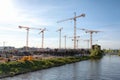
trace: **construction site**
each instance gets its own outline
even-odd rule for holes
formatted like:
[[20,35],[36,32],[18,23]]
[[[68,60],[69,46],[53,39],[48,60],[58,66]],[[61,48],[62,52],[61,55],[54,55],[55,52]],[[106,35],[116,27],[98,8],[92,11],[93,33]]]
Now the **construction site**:
[[120,35],[120,0],[0,0],[0,80],[120,80],[120,40],[119,33]]
[[[74,17],[58,21],[57,20],[57,24],[61,23],[65,21],[70,21],[68,20],[74,21],[74,27],[73,25],[74,30],[73,31],[73,37],[69,37],[68,35],[63,36],[64,38],[64,48],[61,47],[62,31],[64,28],[62,27],[56,30],[58,31],[55,32],[59,32],[59,38],[58,36],[59,43],[58,48],[44,48],[44,39],[45,31],[48,31],[47,28],[36,28],[25,26],[18,26],[18,29],[25,29],[26,31],[26,45],[22,48],[18,48],[7,46],[5,46],[5,41],[2,48],[1,46],[0,57],[1,55],[0,60],[1,62],[12,61],[27,60],[47,58],[59,57],[70,56],[89,56],[90,52],[90,49],[92,49],[93,41],[92,37],[93,33],[97,33],[102,31],[93,30],[85,29],[83,29],[77,28],[76,23],[77,25],[77,18],[85,17],[85,14],[84,13],[80,15],[77,16],[75,12],[74,14]],[[30,42],[29,44],[29,31],[32,30],[38,30],[39,34],[41,34],[41,46],[40,48],[30,47],[29,46]],[[82,37],[81,36],[76,34],[77,30],[77,29],[80,30],[85,31],[83,32],[88,33],[90,34],[90,38],[82,40],[86,42],[87,42],[87,47],[86,49],[82,48],[80,48],[78,47],[79,43],[78,45],[80,39],[78,39]],[[72,39],[73,43],[73,48],[67,48],[66,46],[67,38]]]

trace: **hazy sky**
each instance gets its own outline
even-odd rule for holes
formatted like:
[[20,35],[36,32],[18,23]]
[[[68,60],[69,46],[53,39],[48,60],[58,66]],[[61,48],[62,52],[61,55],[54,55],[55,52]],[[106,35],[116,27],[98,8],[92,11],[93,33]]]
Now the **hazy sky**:
[[[25,26],[36,28],[47,28],[48,32],[47,30],[45,33],[44,47],[57,48],[58,48],[59,33],[55,31],[61,27],[63,27],[62,34],[62,46],[64,49],[64,35],[67,35],[67,37],[73,37],[73,30],[74,22],[70,20],[63,22],[59,23],[56,23],[57,21],[66,19],[74,17],[74,12],[76,12],[76,15],[80,15],[80,14],[84,13],[87,15],[84,17],[77,18],[77,28],[82,28],[96,30],[98,30],[103,31],[97,34],[93,34],[93,44],[99,44],[104,48],[108,48],[119,49],[120,47],[120,20],[120,0],[0,0],[0,46],[3,46],[3,42],[5,42],[5,45],[8,46],[22,47],[26,45],[26,30],[24,29],[20,29],[19,30],[18,25]],[[41,47],[41,34],[37,34],[41,31],[37,30],[32,30],[31,28],[29,36],[29,46],[32,47]],[[77,29],[77,36],[80,36],[79,44],[79,48],[87,48],[87,42],[86,42],[82,40],[89,39],[89,34]],[[73,48],[73,42],[71,38],[67,38],[67,48]]]

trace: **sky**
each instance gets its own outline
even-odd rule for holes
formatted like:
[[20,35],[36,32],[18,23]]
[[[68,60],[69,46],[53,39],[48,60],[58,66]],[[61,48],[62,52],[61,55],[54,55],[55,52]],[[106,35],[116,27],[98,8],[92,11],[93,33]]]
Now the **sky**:
[[[26,46],[26,29],[22,28],[23,29],[18,28],[19,25],[28,27],[33,28],[41,28],[41,29],[45,28],[47,29],[44,34],[44,48],[58,48],[59,46],[59,32],[55,32],[60,28],[63,27],[62,33],[61,36],[61,47],[64,48],[64,36],[67,35],[66,46],[68,48],[73,48],[73,42],[71,37],[73,37],[74,29],[74,22],[75,21],[71,20],[66,21],[59,23],[56,22],[58,21],[75,17],[73,16],[75,11],[77,16],[81,15],[83,12],[85,15],[85,17],[81,17],[77,18],[76,24],[77,30],[77,36],[80,36],[78,44],[78,48],[88,48],[87,43],[87,42],[83,41],[90,38],[90,37],[89,33],[86,33],[79,29],[84,28],[90,30],[97,30],[102,32],[97,33],[93,33],[93,44],[99,44],[104,49],[120,49],[120,36],[119,38],[120,30],[120,4],[119,6],[120,0],[0,0],[0,46],[13,46],[17,48],[21,47]],[[36,47],[40,48],[41,46],[41,34],[39,34],[40,30],[38,30],[30,29],[29,34],[29,47]]]

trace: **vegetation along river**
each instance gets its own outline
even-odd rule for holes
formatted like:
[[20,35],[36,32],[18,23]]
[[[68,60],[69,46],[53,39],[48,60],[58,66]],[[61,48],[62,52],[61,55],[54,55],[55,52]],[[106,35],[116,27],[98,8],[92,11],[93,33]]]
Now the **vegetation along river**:
[[12,77],[4,78],[0,80],[120,80],[120,57],[116,55],[107,55],[102,58],[103,59],[97,60],[88,60],[75,63],[64,65],[59,67],[55,67],[51,68],[38,71],[28,73],[19,75]]

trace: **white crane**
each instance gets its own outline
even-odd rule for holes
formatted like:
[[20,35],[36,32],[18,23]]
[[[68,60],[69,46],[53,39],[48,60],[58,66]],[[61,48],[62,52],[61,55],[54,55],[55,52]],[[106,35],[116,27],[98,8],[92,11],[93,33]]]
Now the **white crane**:
[[41,29],[40,33],[42,34],[42,42],[41,47],[44,48],[44,31],[46,31],[46,28],[42,29]]
[[90,44],[92,50],[92,34],[95,33],[101,32],[102,31],[93,30],[83,29],[79,29],[85,31],[86,33],[90,33]]
[[[78,48],[78,45],[80,36],[76,36],[76,41],[77,43],[76,48]],[[71,38],[75,38],[73,37],[68,37]],[[74,41],[74,39],[71,40]]]
[[28,43],[29,33],[29,29],[31,29],[42,30],[38,28],[32,28],[24,26],[17,26],[21,29],[21,28],[25,28],[27,30],[26,41],[26,51],[28,51]]
[[69,18],[64,20],[58,21],[56,22],[58,23],[70,20],[74,20],[74,49],[76,49],[76,19],[80,17],[85,17],[85,14],[82,14],[78,16],[77,17],[75,12],[74,14],[74,17],[73,18]]
[[61,47],[61,32],[63,28],[63,27],[60,28],[56,31],[58,32],[59,30],[59,50]]
[[87,42],[88,50],[89,48],[89,41],[91,40],[87,39],[85,40],[83,40]]
[[[77,39],[77,48],[79,48],[78,45],[79,47],[79,43],[80,39]],[[78,38],[80,38],[79,36]]]
[[65,40],[65,50],[66,48],[66,40],[67,36],[66,35],[64,36]]

